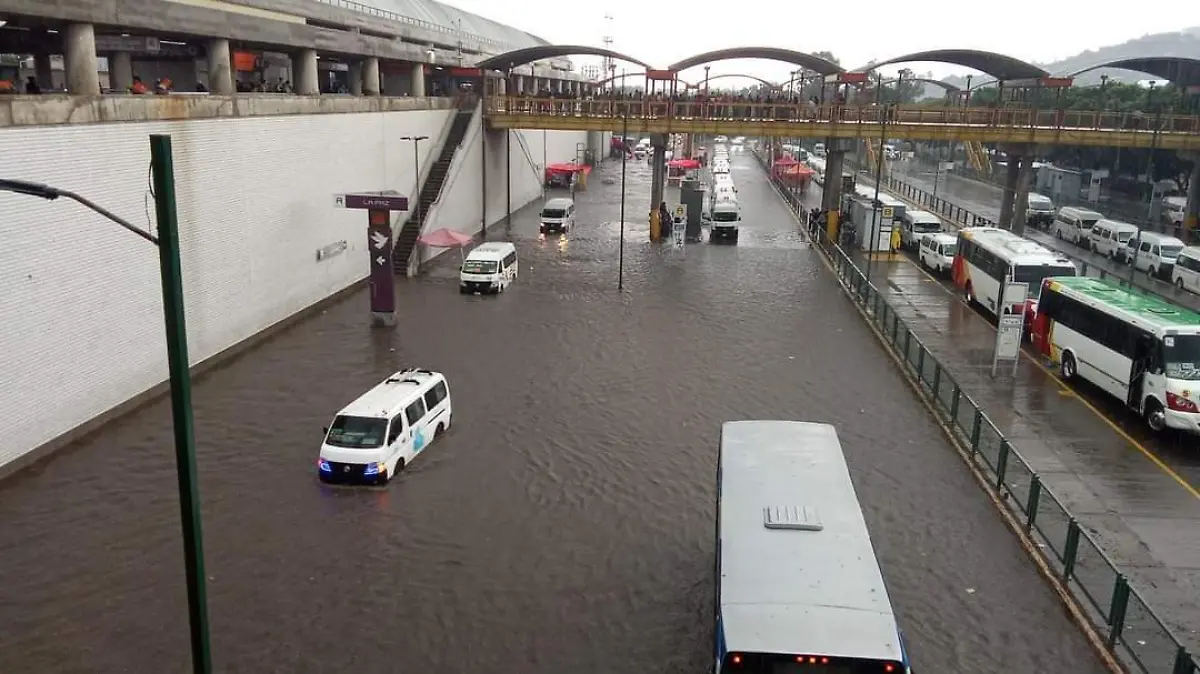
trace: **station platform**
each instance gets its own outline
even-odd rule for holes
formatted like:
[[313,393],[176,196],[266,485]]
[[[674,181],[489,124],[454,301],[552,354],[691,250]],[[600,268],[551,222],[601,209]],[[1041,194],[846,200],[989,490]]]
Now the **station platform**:
[[[1077,520],[1095,538],[1112,563],[1126,573],[1131,585],[1193,654],[1200,649],[1200,486],[1200,445],[1196,438],[1177,434],[1155,435],[1122,405],[1086,383],[1065,385],[1036,353],[1026,348],[1012,377],[1011,364],[994,379],[990,375],[996,332],[994,319],[967,305],[950,280],[921,267],[910,252],[895,261],[872,261],[872,281],[927,348],[986,413]],[[994,208],[967,197],[959,205],[991,219],[998,210],[998,194]],[[1122,267],[1077,249],[1070,254],[1095,258],[1089,273],[1096,276],[1107,265],[1113,272]],[[1092,566],[1096,586],[1111,586],[1116,576],[1102,564]],[[941,184],[938,196],[953,200],[958,192],[988,187],[972,181],[965,189]],[[1137,284],[1172,295],[1175,288],[1138,274]],[[1032,238],[1059,248],[1073,245],[1031,230]],[[1169,671],[1170,647],[1147,645],[1168,662],[1166,668],[1149,671]],[[858,253],[856,263],[866,270],[867,256]],[[1102,605],[1112,600],[1110,596],[1093,598]],[[907,202],[901,190],[887,190]],[[1195,302],[1191,297],[1176,297],[1180,302]]]

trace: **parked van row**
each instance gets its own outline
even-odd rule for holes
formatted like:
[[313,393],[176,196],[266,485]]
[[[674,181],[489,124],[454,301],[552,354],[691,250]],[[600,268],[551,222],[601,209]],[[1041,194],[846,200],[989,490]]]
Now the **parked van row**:
[[1153,231],[1141,231],[1136,225],[1104,218],[1100,213],[1086,209],[1071,207],[1063,207],[1058,210],[1050,231],[1060,240],[1068,241],[1118,262],[1128,264],[1154,278],[1171,279],[1180,287],[1188,288],[1187,273],[1181,283],[1173,276],[1177,259],[1185,249],[1184,242],[1175,237]]
[[741,216],[740,209],[737,198],[737,189],[731,176],[728,150],[722,142],[715,142],[713,148],[712,167],[711,171],[712,179],[702,216],[709,223],[709,241],[737,243]]

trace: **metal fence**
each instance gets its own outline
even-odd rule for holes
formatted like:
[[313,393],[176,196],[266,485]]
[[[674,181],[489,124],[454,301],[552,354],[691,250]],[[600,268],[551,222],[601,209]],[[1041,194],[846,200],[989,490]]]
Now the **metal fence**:
[[507,47],[501,41],[471,33],[467,31],[443,26],[433,22],[404,15],[388,10],[382,9],[351,0],[316,0],[321,3],[421,28],[427,30],[450,35],[460,39],[469,40],[497,47]]
[[[1035,541],[1043,544],[1041,554],[1074,597],[1105,641],[1106,647],[1132,670],[1144,674],[1200,674],[1200,665],[1164,624],[1097,543],[971,397],[962,390],[952,374],[941,365],[880,292],[839,246],[819,241],[815,245],[831,260],[841,285],[901,359],[942,422],[950,428],[973,462],[986,476],[992,489]],[[782,196],[798,214],[804,211],[797,194],[780,188]]]

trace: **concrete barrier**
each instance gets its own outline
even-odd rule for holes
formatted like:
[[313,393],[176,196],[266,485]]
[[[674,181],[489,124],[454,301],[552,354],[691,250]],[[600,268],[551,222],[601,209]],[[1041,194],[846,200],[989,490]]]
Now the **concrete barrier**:
[[450,109],[455,106],[453,99],[438,97],[398,97],[337,95],[301,96],[286,94],[241,94],[226,96],[201,94],[74,96],[73,95],[0,96],[0,128],[53,125],[175,120],[313,114],[332,114]]

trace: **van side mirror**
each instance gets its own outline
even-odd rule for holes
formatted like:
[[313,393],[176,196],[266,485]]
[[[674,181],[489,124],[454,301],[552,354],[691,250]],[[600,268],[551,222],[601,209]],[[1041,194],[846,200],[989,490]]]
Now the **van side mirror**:
[[329,429],[326,425],[326,427],[323,427],[322,430],[323,435],[327,435],[329,431]]

